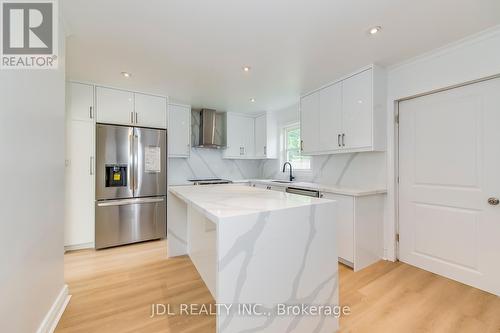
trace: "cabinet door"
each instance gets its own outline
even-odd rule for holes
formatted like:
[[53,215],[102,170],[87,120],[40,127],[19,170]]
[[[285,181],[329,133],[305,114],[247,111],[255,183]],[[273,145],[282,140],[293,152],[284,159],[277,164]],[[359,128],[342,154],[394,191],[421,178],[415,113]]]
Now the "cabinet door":
[[286,187],[280,186],[269,186],[269,189],[274,191],[285,192],[286,192]]
[[301,137],[302,143],[302,150],[304,154],[315,152],[319,151],[319,124],[320,102],[320,92],[316,92],[302,98],[300,108]]
[[254,121],[252,117],[233,113],[227,113],[227,147],[224,153],[224,158],[233,158],[237,159],[242,158],[246,158],[253,154],[254,144]]
[[341,141],[342,129],[342,82],[334,84],[325,88],[320,91],[320,110],[319,133],[319,146],[321,151],[329,151],[342,149]]
[[67,98],[67,111],[68,119],[75,120],[89,121],[93,121],[94,115],[95,114],[93,106],[94,102],[93,86],[91,85],[72,82],[68,82],[66,86]]
[[97,87],[96,91],[97,121],[101,123],[129,125],[133,125],[134,121],[134,95],[132,92],[102,87]]
[[184,105],[170,104],[168,108],[168,131],[167,129],[168,137],[168,155],[171,157],[189,157],[191,147],[190,142],[191,110],[190,106]]
[[224,158],[240,158],[241,138],[241,130],[242,126],[241,121],[241,117],[232,113],[227,113],[227,146],[224,152]]
[[336,237],[338,253],[338,257],[352,265],[354,264],[354,201],[353,197],[328,193],[324,193],[323,198],[337,201],[336,230],[337,232]]
[[162,97],[143,94],[136,93],[134,94],[135,106],[135,121],[136,125],[140,126],[158,128],[167,128],[167,107],[166,98]]
[[373,100],[372,77],[373,71],[370,69],[358,74],[343,81],[343,110],[342,117],[345,136],[344,141],[345,148],[355,148],[368,147],[372,146]]
[[72,246],[94,242],[94,185],[95,180],[94,171],[94,144],[93,135],[94,127],[93,122],[68,120],[66,127],[66,157],[65,184],[66,188],[65,233],[65,246]]
[[243,151],[245,158],[250,158],[255,157],[255,121],[254,117],[243,116],[243,131],[244,135],[242,139],[243,147],[244,147]]
[[267,137],[266,116],[265,114],[255,118],[255,156],[259,158],[265,158],[267,154]]

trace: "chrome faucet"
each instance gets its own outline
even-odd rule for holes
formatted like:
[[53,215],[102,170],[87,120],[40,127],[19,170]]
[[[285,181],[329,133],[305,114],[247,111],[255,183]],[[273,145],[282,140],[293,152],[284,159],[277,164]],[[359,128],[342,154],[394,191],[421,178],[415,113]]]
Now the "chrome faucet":
[[289,165],[290,174],[289,175],[289,180],[292,181],[296,178],[292,175],[292,166],[290,162],[285,162],[283,166],[283,168],[282,172],[284,173],[286,170],[286,165]]

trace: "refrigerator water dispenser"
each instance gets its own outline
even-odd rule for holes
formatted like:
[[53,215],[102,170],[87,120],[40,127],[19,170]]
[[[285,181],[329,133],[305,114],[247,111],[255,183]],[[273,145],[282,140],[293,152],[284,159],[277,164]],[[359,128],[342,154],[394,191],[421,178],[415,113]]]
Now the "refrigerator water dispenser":
[[106,165],[105,182],[105,187],[127,187],[127,165]]

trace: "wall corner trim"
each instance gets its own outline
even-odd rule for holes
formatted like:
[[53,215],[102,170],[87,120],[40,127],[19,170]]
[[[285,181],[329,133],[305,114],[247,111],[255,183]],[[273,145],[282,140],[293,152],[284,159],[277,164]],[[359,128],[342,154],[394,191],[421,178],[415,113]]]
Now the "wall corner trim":
[[62,288],[48,312],[44,318],[36,332],[37,333],[53,333],[69,302],[71,297],[68,292],[68,286],[66,283]]

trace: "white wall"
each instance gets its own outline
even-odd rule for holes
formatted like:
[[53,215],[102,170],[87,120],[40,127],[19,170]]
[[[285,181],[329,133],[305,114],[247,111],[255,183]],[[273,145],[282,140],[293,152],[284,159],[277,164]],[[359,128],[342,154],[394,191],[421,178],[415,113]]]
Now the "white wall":
[[[368,152],[364,153],[356,153],[314,156],[312,158],[312,171],[309,173],[297,172],[295,173],[297,180],[314,182],[327,185],[360,188],[385,188],[386,180],[386,158],[384,152]],[[281,166],[284,161],[278,160],[267,160],[262,163],[261,168],[261,178],[285,179],[288,174],[288,168],[286,173],[281,173]],[[275,112],[279,129],[289,124],[299,122],[299,105],[295,104],[287,108]]]
[[385,229],[385,238],[386,258],[395,259],[395,244],[394,237],[396,228],[395,209],[396,186],[394,181],[395,177],[395,165],[396,161],[394,151],[395,144],[394,131],[394,116],[396,100],[436,90],[491,76],[500,74],[500,25],[494,28],[416,58],[394,67],[389,70],[388,77],[388,147],[387,155],[388,203],[388,211]]
[[64,83],[65,79],[64,46],[64,35],[60,32],[59,61],[59,70],[0,70],[0,149],[2,153],[0,160],[2,179],[1,185],[0,214],[1,229],[0,236],[0,331],[5,332],[28,333],[36,332],[59,294],[64,289],[63,260],[64,169]]

